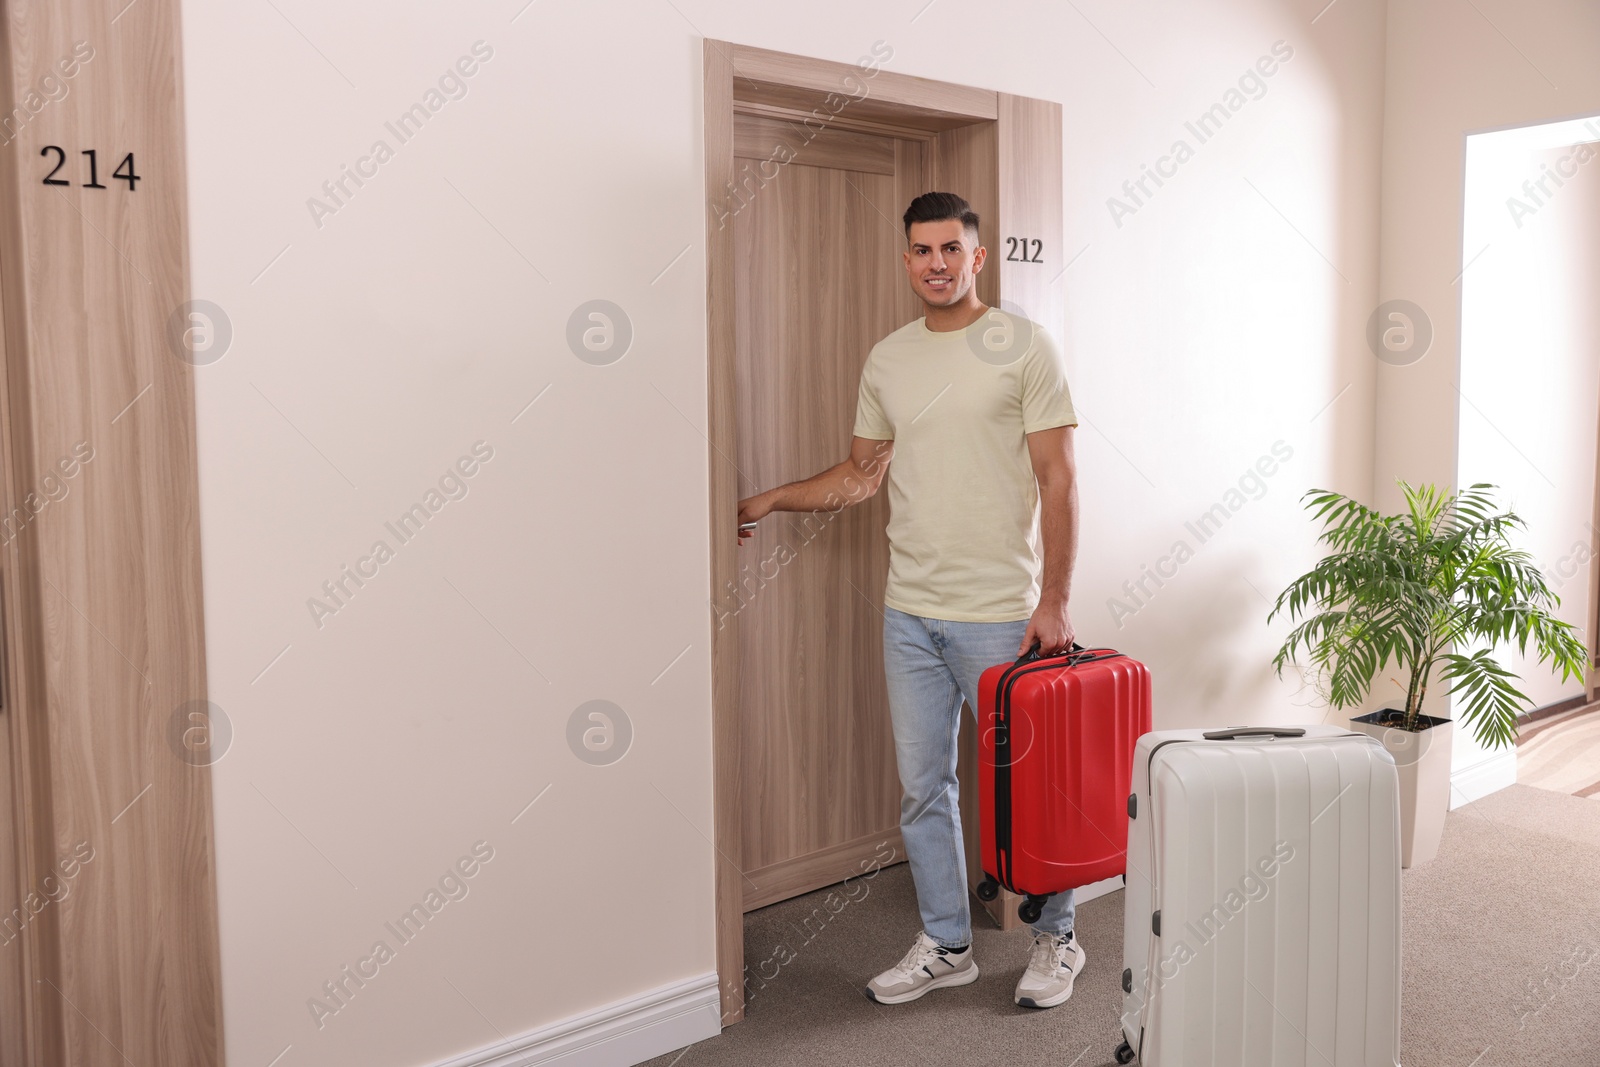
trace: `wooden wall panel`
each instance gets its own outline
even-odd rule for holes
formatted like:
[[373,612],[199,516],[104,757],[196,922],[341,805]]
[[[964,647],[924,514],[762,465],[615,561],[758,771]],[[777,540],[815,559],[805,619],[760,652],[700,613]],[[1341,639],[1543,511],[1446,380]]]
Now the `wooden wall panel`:
[[[0,876],[0,920],[22,914],[27,901],[22,888],[28,868],[22,861],[32,835],[10,817],[15,811],[10,799],[26,788],[27,780],[14,765],[17,748],[12,739],[10,701],[16,687],[0,686],[6,706],[0,710],[0,799]],[[0,1064],[29,1064],[28,1041],[29,1029],[37,1029],[30,1019],[33,1000],[28,994],[33,969],[29,959],[35,948],[26,931],[0,926],[0,1018]],[[15,660],[0,654],[0,671],[9,679]],[[0,457],[0,487],[8,483],[4,471],[9,468]],[[8,590],[0,589],[0,604],[10,595]],[[0,632],[0,650],[4,649],[7,637]],[[0,411],[3,411],[3,387],[0,387]],[[0,489],[0,494],[9,499],[9,489]],[[0,571],[12,573],[7,561]]]
[[954,192],[964,197],[980,216],[980,240],[988,250],[989,259],[978,276],[978,296],[986,305],[997,306],[1000,302],[1001,271],[996,269],[996,247],[1000,236],[998,210],[999,204],[998,141],[996,123],[989,122],[943,131],[933,141],[933,185],[939,191]]
[[[1062,153],[1062,111],[1060,103],[1000,94],[998,135],[999,200],[989,264],[999,279],[1002,306],[1042,324],[1059,343],[1065,343],[1061,278],[1070,256],[1063,246]],[[1006,237],[1040,241],[1037,255],[1030,244],[1030,261],[1007,260]]]
[[[5,107],[11,118],[0,154],[0,290],[4,319],[5,515],[23,506],[58,462],[79,458],[68,492],[20,530],[2,552],[11,823],[20,860],[13,892],[34,892],[76,847],[92,849],[63,896],[27,926],[25,1027],[34,1064],[221,1064],[223,1055],[209,769],[172,746],[169,729],[179,706],[206,697],[192,376],[196,369],[169,345],[168,325],[189,298],[179,0],[141,0],[136,6],[73,0],[20,0],[4,6]],[[40,155],[46,145],[61,146],[66,187],[42,183],[55,160]],[[112,173],[130,151],[139,180],[132,190]],[[95,151],[100,188],[86,188],[89,150]]]
[[[905,210],[916,197],[926,192],[934,191],[933,138],[914,140],[901,138],[896,140],[896,207],[891,219],[899,235],[899,249],[902,253],[906,248],[903,219]],[[897,322],[904,325],[923,315],[923,306],[905,277],[903,260],[896,256],[899,272]]]

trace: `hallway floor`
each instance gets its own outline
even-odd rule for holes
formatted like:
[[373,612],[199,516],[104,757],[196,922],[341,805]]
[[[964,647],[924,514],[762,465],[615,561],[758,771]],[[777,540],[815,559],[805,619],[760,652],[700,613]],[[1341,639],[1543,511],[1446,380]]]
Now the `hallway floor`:
[[[1505,1067],[1547,1063],[1600,1064],[1600,804],[1518,784],[1449,814],[1440,854],[1433,862],[1405,873],[1402,1056],[1404,1067]],[[650,1061],[651,1067],[919,1067],[930,1062],[1095,1067],[1111,1063],[1118,1035],[1123,897],[1120,891],[1081,906],[1076,927],[1089,958],[1071,1001],[1040,1012],[1013,1006],[1011,992],[1027,956],[1027,932],[1001,933],[980,917],[974,940],[982,977],[972,986],[934,991],[918,1001],[895,1007],[876,1005],[861,994],[863,982],[901,957],[918,928],[909,867],[883,869],[856,902],[825,889],[747,915],[746,942],[750,996],[747,1019],[714,1038]]]
[[1532,724],[1521,730],[1517,745],[1518,783],[1600,801],[1600,703],[1572,710]]

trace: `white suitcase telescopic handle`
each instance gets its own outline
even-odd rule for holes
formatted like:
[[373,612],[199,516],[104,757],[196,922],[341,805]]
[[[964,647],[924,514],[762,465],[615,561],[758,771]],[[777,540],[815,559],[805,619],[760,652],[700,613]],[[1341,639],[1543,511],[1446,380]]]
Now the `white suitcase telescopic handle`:
[[1276,738],[1296,738],[1305,736],[1305,729],[1296,727],[1244,727],[1204,732],[1203,737],[1208,740],[1233,740],[1246,737],[1262,736]]

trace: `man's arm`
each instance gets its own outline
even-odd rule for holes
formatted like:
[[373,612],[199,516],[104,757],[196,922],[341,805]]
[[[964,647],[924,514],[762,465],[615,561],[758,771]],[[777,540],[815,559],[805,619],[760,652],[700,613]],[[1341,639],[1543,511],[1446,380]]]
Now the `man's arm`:
[[[893,441],[852,437],[850,454],[847,459],[805,480],[789,483],[739,501],[738,521],[742,524],[756,521],[774,511],[834,512],[872,497],[878,491],[893,455]],[[740,543],[754,531],[739,530]]]
[[1044,555],[1040,602],[1028,625],[1017,654],[1024,654],[1036,638],[1041,643],[1041,652],[1047,654],[1069,648],[1075,635],[1067,610],[1078,539],[1078,506],[1073,429],[1070,425],[1037,431],[1026,435],[1032,468],[1039,486],[1042,546]]

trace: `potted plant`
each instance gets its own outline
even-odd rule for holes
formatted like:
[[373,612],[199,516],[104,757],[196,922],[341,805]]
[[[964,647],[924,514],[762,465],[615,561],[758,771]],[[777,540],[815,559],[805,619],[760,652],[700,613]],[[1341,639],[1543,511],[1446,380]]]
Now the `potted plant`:
[[1434,677],[1449,683],[1460,719],[1482,745],[1496,749],[1515,743],[1518,715],[1530,703],[1492,653],[1496,645],[1513,642],[1524,655],[1531,642],[1540,663],[1549,661],[1565,680],[1584,678],[1588,653],[1570,625],[1549,614],[1560,603],[1529,555],[1510,544],[1510,532],[1526,525],[1514,512],[1498,509],[1488,483],[1455,493],[1400,482],[1407,507],[1398,514],[1384,515],[1338,492],[1313,489],[1302,498],[1324,526],[1319,538],[1331,551],[1309,572],[1294,581],[1279,596],[1267,621],[1284,612],[1296,623],[1273,661],[1278,675],[1304,651],[1330,704],[1341,709],[1361,706],[1378,676],[1392,663],[1406,681],[1405,704],[1350,719],[1353,727],[1378,737],[1394,756],[1400,771],[1403,867],[1425,862],[1436,853],[1448,805],[1452,721],[1423,713],[1424,700]]

